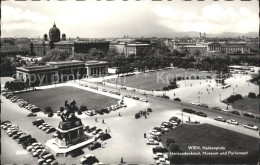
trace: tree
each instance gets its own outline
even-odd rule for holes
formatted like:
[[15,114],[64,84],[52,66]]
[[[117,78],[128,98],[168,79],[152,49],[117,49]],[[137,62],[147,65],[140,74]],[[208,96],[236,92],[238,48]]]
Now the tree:
[[175,143],[175,141],[171,138],[167,138],[166,141],[166,145],[168,148],[170,144]]
[[179,145],[175,144],[176,143],[171,143],[168,148],[168,150],[172,153],[180,152],[179,151]]
[[251,98],[256,98],[256,94],[252,92],[249,92],[248,97]]

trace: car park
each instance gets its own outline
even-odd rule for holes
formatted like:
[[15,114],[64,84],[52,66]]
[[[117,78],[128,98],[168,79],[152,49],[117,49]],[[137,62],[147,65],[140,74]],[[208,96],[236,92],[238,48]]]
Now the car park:
[[233,119],[231,119],[227,120],[227,122],[228,124],[239,125],[237,121]]
[[244,127],[249,129],[256,130],[257,132],[258,128],[258,127],[252,124],[246,123],[242,126],[244,126]]
[[224,117],[218,116],[213,119],[215,120],[223,122],[226,122],[226,119],[222,118]]

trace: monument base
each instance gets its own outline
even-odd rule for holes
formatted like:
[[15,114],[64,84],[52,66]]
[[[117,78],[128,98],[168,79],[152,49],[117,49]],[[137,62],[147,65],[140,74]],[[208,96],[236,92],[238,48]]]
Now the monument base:
[[94,142],[95,140],[94,136],[93,138],[87,140],[76,144],[75,145],[71,145],[67,147],[60,147],[56,144],[55,139],[55,138],[48,140],[47,141],[45,144],[45,146],[46,150],[53,154],[53,155],[58,156],[62,155],[65,156],[67,155],[74,150],[79,149],[77,148],[82,148]]

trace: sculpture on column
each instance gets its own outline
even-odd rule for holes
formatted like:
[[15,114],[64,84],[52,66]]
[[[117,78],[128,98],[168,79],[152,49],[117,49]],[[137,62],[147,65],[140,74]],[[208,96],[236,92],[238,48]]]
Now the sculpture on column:
[[77,111],[76,101],[74,100],[72,100],[69,104],[67,99],[64,104],[65,105],[65,109],[61,114],[60,116],[63,122],[72,121],[73,121],[78,118],[75,117],[75,111]]

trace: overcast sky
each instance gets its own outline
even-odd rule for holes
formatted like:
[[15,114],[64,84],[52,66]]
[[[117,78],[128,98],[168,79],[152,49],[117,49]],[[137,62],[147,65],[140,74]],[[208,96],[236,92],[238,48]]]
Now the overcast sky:
[[240,0],[228,2],[221,0],[216,2],[209,0],[207,2],[199,1],[187,1],[177,0],[161,2],[154,2],[150,0],[123,2],[122,0],[110,1],[101,1],[87,0],[82,2],[70,1],[46,1],[34,2],[30,1],[18,2],[10,1],[2,1],[2,18],[1,23],[2,29],[2,37],[28,37],[43,36],[43,34],[48,33],[54,22],[55,22],[58,28],[69,37],[84,37],[88,38],[103,37],[120,37],[127,35],[135,37],[139,37],[143,35],[159,33],[180,32],[184,32],[193,31],[211,33],[234,32],[244,33],[253,32],[258,32],[259,28],[259,16],[258,18],[259,8],[258,1],[241,2]]

